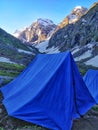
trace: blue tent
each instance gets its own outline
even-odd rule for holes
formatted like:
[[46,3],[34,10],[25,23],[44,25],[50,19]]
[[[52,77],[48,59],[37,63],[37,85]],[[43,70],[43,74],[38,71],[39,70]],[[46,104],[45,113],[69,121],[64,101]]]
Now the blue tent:
[[53,54],[39,54],[32,62],[17,78],[7,85],[1,88],[1,90],[4,96],[3,104],[4,104],[9,115],[29,122],[43,126],[52,130],[70,130],[72,126],[72,121],[73,119],[85,114],[95,103],[94,99],[93,99],[88,90],[79,72],[70,52],[63,52],[65,53]]
[[88,70],[84,77],[83,76],[84,80],[84,81],[89,91],[94,99],[95,99],[97,105],[98,103],[98,70]]

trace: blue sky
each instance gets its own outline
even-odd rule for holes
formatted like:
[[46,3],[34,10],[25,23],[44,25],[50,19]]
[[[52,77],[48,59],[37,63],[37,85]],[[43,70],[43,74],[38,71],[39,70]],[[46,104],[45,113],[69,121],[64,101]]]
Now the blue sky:
[[84,7],[90,8],[90,7],[94,2],[98,2],[95,0],[0,0],[0,28],[1,28],[5,30],[10,33],[13,33],[16,29],[20,29],[26,26],[28,26],[32,24],[37,18],[46,18],[50,19],[55,23],[57,24],[61,22],[71,11],[75,6],[79,6],[80,5]]

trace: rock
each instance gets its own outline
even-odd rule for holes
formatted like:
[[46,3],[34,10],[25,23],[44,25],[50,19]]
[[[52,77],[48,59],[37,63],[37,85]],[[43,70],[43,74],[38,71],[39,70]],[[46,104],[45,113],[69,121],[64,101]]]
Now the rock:
[[1,107],[0,109],[0,113],[1,115],[3,111]]
[[0,78],[0,83],[1,85],[4,81],[4,79],[2,78]]

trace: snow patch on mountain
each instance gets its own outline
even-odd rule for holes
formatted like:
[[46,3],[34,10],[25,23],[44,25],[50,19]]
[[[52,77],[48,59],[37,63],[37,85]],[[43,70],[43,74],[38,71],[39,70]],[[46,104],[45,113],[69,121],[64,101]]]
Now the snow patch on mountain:
[[96,43],[92,42],[90,42],[90,43],[82,47],[78,46],[74,47],[71,51],[72,55],[74,56],[74,60],[77,62],[81,62],[87,65],[91,65],[97,67],[98,67],[98,55],[95,56],[94,53],[96,54],[97,53],[96,48],[98,45],[98,43],[94,42]]
[[92,58],[86,62],[84,63],[87,65],[91,65],[97,67],[98,67],[98,55],[96,56],[93,58]]
[[22,53],[31,54],[33,53],[29,51],[25,51],[21,49],[18,49],[18,52]]
[[39,48],[39,51],[43,53],[44,52],[46,52],[46,49],[48,45],[48,40],[45,41],[40,43],[41,44],[36,44],[35,46],[38,50]]
[[72,55],[73,54],[74,54],[80,50],[79,47],[79,46],[75,47],[71,50]]
[[51,48],[47,49],[46,53],[47,51],[47,54],[59,53],[60,52],[58,47],[54,47],[54,46]]
[[53,25],[54,24],[51,20],[47,19],[42,19],[40,18],[37,20],[38,24],[46,26]]
[[42,42],[39,44],[35,45],[36,48],[39,49],[40,52],[43,53],[51,54],[52,53],[59,53],[59,51],[60,53],[59,48],[52,47],[52,48],[47,49],[49,40],[45,40],[47,41]]
[[72,11],[70,15],[68,15],[69,20],[69,24],[74,23],[78,20],[79,20],[81,16],[85,14],[87,11],[87,9],[81,6],[76,6]]
[[83,17],[82,19],[82,23],[86,23],[87,22]]
[[80,60],[88,58],[92,56],[91,52],[93,51],[89,50],[85,52],[81,55],[80,56],[75,58],[75,61],[80,61]]
[[12,62],[9,58],[1,57],[0,58],[0,62],[4,62],[9,63],[16,64],[18,63]]
[[84,7],[81,6],[76,6],[73,11],[77,11],[79,8],[80,10]]

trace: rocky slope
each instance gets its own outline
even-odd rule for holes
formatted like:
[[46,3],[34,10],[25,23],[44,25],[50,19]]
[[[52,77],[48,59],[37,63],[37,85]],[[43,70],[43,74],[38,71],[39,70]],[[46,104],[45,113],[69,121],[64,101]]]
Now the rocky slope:
[[39,43],[45,40],[50,36],[52,32],[56,27],[56,26],[51,20],[47,19],[42,19],[40,18],[38,19],[28,27],[22,30],[18,31],[15,32],[14,35],[15,36],[21,40],[25,42],[25,41],[35,43]]
[[74,57],[76,61],[83,63],[87,64],[85,65],[90,65],[98,67],[98,62],[95,61],[98,61],[98,3],[95,3],[88,11],[85,15],[84,15],[74,24],[69,24],[60,29],[53,34],[49,41],[49,46],[46,48],[50,48],[54,46],[54,47],[58,47],[60,51],[65,51],[69,49],[70,50],[71,50]]

